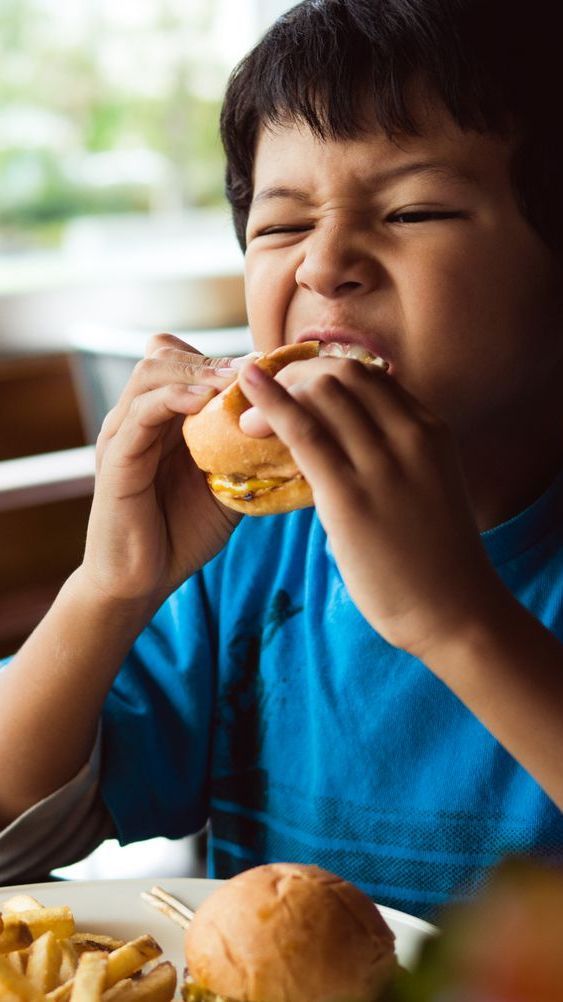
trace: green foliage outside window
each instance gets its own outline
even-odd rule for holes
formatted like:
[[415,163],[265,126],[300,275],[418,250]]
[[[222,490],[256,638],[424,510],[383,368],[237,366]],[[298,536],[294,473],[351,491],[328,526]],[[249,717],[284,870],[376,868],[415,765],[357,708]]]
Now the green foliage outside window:
[[229,68],[205,39],[217,16],[217,0],[143,0],[144,21],[133,12],[133,25],[114,23],[103,0],[75,0],[75,18],[65,19],[60,11],[74,8],[51,0],[3,0],[0,12],[0,245],[55,241],[65,223],[77,215],[155,211],[175,211],[221,204],[223,197],[223,157],[218,134],[219,104]]

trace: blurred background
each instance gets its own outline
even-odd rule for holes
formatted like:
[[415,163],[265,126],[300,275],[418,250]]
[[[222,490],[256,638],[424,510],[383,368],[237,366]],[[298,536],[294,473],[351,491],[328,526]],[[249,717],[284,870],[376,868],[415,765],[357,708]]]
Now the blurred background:
[[[228,73],[274,19],[293,5],[279,0],[107,0],[76,0],[70,5],[51,0],[2,0],[0,7],[0,571],[0,658],[13,652],[34,627],[81,556],[93,485],[94,443],[104,414],[113,404],[152,331],[168,330],[211,354],[240,354],[249,348],[242,280],[242,256],[234,237],[223,193],[223,159],[217,119]],[[86,861],[59,873],[81,878],[203,873],[204,838],[173,843],[161,840],[121,849],[109,841]]]

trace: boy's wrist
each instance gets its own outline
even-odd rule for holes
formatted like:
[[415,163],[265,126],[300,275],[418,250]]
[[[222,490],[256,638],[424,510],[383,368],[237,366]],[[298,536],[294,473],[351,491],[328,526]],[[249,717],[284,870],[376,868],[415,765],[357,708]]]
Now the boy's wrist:
[[80,565],[70,576],[63,587],[63,591],[74,602],[80,604],[86,614],[107,622],[108,626],[113,623],[132,633],[139,632],[152,617],[167,596],[152,595],[135,597],[124,597],[112,594],[99,587],[88,573],[84,565]]
[[483,601],[479,610],[471,613],[465,621],[459,623],[425,651],[420,658],[429,669],[447,685],[455,690],[462,675],[466,684],[470,685],[472,677],[477,682],[482,670],[489,675],[497,661],[508,659],[526,621],[530,619],[530,614],[499,581],[499,587]]

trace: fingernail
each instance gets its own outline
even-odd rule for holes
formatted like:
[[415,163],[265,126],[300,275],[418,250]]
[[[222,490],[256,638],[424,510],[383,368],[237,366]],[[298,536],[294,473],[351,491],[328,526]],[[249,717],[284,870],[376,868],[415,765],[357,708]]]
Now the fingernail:
[[234,367],[222,367],[213,370],[215,374],[224,377],[234,376]]
[[267,374],[262,369],[252,362],[247,365],[244,370],[243,377],[246,381],[252,385],[262,385],[268,378]]
[[257,358],[261,357],[262,353],[255,351],[242,356],[233,358],[230,361],[230,367],[233,369],[238,370],[242,368],[247,362]]
[[200,385],[194,384],[190,384],[185,387],[187,392],[199,395],[205,395],[213,392],[213,388],[209,386]]
[[251,428],[256,415],[258,412],[258,408],[252,407],[242,413],[239,421],[239,425],[244,432],[249,426]]

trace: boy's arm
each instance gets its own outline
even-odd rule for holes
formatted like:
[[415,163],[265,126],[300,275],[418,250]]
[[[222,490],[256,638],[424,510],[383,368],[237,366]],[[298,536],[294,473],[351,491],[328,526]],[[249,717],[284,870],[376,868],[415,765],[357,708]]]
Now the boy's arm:
[[187,578],[222,549],[240,516],[227,513],[212,497],[202,473],[191,460],[180,430],[186,415],[196,413],[215,391],[224,388],[235,376],[228,359],[208,360],[171,335],[158,335],[149,341],[146,358],[137,365],[116,406],[105,419],[96,449],[96,482],[83,563],[63,587],[50,611],[8,666],[0,672],[0,828],[71,779],[85,763],[93,743],[102,704],[129,648],[162,602]]
[[0,832],[0,886],[44,879],[54,867],[66,866],[84,858],[96,849],[104,840],[116,837],[116,828],[100,793],[99,781],[101,750],[101,728],[88,762],[70,782],[33,806]]
[[[251,363],[240,372],[244,393],[259,412],[247,411],[241,423],[247,433],[261,435],[272,428],[289,447],[301,471],[312,486],[316,508],[349,593],[364,617],[388,642],[420,659],[448,685],[562,809],[563,799],[563,649],[558,640],[515,600],[492,567],[481,541],[466,490],[460,460],[448,428],[394,381],[357,363],[327,358],[292,364],[275,380]],[[294,394],[283,388],[284,378],[295,383]]]

